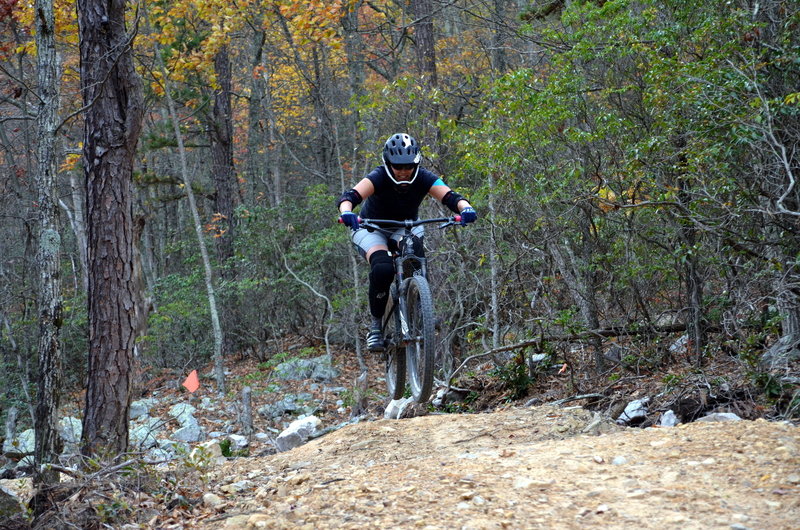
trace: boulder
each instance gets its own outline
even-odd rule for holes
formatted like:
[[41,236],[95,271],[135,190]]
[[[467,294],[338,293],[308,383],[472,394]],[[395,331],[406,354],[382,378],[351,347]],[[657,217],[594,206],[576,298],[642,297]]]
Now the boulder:
[[679,424],[680,422],[675,413],[671,410],[667,410],[667,411],[663,413],[659,419],[658,425],[665,427],[673,427]]
[[241,450],[249,446],[249,441],[247,437],[237,434],[229,434],[228,438],[231,442],[231,446],[233,450]]
[[276,443],[278,451],[283,452],[304,444],[316,431],[317,427],[322,421],[315,416],[309,416],[294,421],[282,432],[277,436]]
[[35,447],[35,433],[33,429],[29,429],[18,434],[11,439],[6,439],[3,444],[3,453],[13,457],[21,457],[28,454],[33,454]]
[[276,367],[274,372],[276,377],[283,380],[293,380],[314,379],[320,381],[328,381],[333,379],[338,376],[338,372],[332,365],[331,357],[327,355],[323,355],[318,357],[310,359],[294,358],[280,364]]
[[740,421],[743,419],[737,415],[733,413],[718,412],[716,413],[712,413],[700,418],[694,421],[703,422],[721,422],[736,421]]
[[129,437],[131,445],[136,449],[145,451],[158,445],[158,441],[156,435],[160,432],[162,425],[161,420],[147,416],[141,418],[136,422],[131,424],[129,428]]
[[385,409],[384,414],[384,419],[399,419],[404,412],[408,407],[413,405],[414,401],[413,397],[409,397],[391,401],[390,402]]
[[193,415],[196,410],[194,407],[186,403],[179,403],[170,408],[169,415],[175,418],[179,423],[182,426],[190,425],[197,422]]
[[133,420],[143,416],[148,415],[151,409],[157,404],[157,400],[150,398],[135,401],[131,403],[129,411],[129,419]]
[[644,399],[635,400],[629,403],[628,404],[616,421],[621,425],[638,425],[644,422],[646,418],[648,410],[647,409],[647,403],[649,402],[649,398],[642,398]]
[[62,440],[67,444],[76,444],[80,443],[82,432],[82,421],[73,417],[63,417],[59,422],[59,429]]
[[762,356],[760,360],[760,365],[765,369],[770,371],[780,369],[786,367],[789,362],[800,358],[800,334],[793,334],[783,336],[766,351]]
[[272,419],[279,418],[287,413],[300,415],[302,414],[311,415],[317,408],[313,403],[307,403],[313,400],[313,396],[308,393],[303,393],[296,395],[287,395],[281,400],[273,404],[268,404],[258,409],[258,413],[264,417]]
[[193,422],[188,420],[187,423],[178,429],[171,435],[171,439],[173,440],[185,442],[197,442],[205,439],[205,433],[195,418]]

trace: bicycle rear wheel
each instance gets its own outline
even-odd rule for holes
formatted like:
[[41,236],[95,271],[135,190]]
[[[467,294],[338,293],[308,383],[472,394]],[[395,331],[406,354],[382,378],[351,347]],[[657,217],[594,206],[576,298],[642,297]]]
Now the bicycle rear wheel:
[[389,396],[394,400],[402,398],[405,392],[406,370],[406,358],[405,353],[398,345],[399,340],[403,337],[399,326],[398,309],[400,308],[393,303],[396,298],[396,287],[392,284],[390,292],[389,301],[386,308],[384,326],[384,335],[387,339],[387,348],[385,352],[385,379]]
[[435,335],[433,303],[428,281],[423,276],[414,276],[406,280],[406,315],[409,331],[410,340],[406,347],[406,357],[408,378],[414,400],[419,403],[426,403],[432,392],[435,352]]

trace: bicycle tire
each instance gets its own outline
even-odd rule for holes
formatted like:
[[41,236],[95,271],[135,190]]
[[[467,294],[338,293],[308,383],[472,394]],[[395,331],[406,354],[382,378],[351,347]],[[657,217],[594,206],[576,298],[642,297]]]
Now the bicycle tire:
[[398,345],[398,337],[402,336],[398,323],[399,319],[398,314],[399,307],[393,307],[393,302],[396,298],[396,287],[392,284],[388,303],[385,314],[387,315],[384,325],[384,336],[391,339],[387,341],[387,348],[385,354],[385,377],[388,393],[392,400],[401,399],[405,393],[406,373],[406,358],[405,353]]
[[421,276],[414,276],[407,279],[405,292],[406,302],[406,317],[411,338],[406,347],[406,359],[408,380],[414,400],[419,403],[427,402],[432,391],[435,354],[435,327],[432,295],[427,280]]

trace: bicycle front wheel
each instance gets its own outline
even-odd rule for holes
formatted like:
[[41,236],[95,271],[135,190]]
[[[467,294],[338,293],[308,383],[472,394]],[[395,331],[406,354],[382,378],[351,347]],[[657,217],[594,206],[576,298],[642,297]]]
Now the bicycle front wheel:
[[406,280],[406,316],[409,340],[406,347],[406,356],[408,379],[414,400],[419,403],[426,403],[432,391],[435,353],[435,335],[433,302],[429,284],[423,276],[414,276]]

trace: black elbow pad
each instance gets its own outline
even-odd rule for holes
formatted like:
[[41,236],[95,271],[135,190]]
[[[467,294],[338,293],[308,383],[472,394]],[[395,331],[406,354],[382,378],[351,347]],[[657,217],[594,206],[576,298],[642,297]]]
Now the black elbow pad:
[[449,209],[455,213],[459,213],[458,204],[461,200],[465,200],[462,195],[454,191],[450,190],[445,195],[442,199],[442,204],[449,208]]
[[362,198],[359,192],[354,189],[350,189],[342,193],[336,204],[337,210],[341,203],[347,201],[351,202],[353,209],[362,202]]

